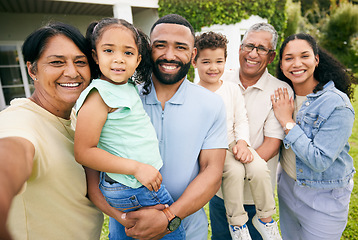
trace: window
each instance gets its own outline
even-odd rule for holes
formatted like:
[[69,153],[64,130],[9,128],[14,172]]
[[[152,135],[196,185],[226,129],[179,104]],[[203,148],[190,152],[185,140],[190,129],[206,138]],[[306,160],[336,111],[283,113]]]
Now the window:
[[30,78],[27,73],[27,71],[21,52],[21,43],[18,42],[14,43],[0,43],[0,110],[1,110],[8,106],[11,100],[15,98],[26,97],[30,97],[30,96],[34,89],[33,84],[29,82]]

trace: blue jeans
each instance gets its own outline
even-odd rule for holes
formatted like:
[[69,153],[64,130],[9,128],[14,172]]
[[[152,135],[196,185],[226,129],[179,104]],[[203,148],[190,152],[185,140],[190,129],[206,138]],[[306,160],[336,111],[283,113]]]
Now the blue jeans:
[[[113,207],[121,211],[126,212],[133,211],[146,206],[153,206],[159,204],[166,204],[170,205],[173,203],[173,199],[163,185],[161,187],[157,192],[153,191],[149,191],[145,186],[135,189],[129,187],[117,182],[111,183],[105,180],[105,173],[102,172],[101,174],[99,187],[107,202]],[[134,239],[129,237],[125,233],[124,226],[114,219],[110,217],[109,226],[109,239],[113,240]],[[171,239],[175,240],[180,239],[185,239],[185,232],[182,224],[177,230],[163,237],[162,239]]]
[[[226,211],[224,203],[224,200],[219,197],[215,196],[209,201],[210,219],[211,223],[212,235],[211,240],[226,240],[231,239],[230,231],[229,230],[229,226],[226,215]],[[262,240],[261,236],[252,223],[252,219],[256,213],[255,205],[244,205],[244,209],[248,214],[249,219],[246,224],[247,225],[252,239],[255,240]]]

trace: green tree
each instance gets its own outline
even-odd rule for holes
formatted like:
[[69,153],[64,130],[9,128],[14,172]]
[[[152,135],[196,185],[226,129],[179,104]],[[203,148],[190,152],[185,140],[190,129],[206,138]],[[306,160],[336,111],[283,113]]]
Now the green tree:
[[287,0],[286,6],[287,20],[287,26],[284,32],[284,37],[286,37],[296,33],[298,31],[300,22],[302,21],[301,8],[301,3],[299,2],[294,2],[291,0]]
[[323,26],[321,30],[320,45],[325,48],[338,58],[345,66],[349,68],[355,72],[358,72],[358,54],[357,50],[358,24],[358,6],[351,3],[341,3],[331,14],[326,22]]

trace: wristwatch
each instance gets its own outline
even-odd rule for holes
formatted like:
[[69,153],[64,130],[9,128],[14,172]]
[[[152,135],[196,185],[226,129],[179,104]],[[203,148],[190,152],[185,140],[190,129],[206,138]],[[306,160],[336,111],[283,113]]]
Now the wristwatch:
[[168,220],[168,224],[167,229],[168,230],[172,232],[176,230],[180,225],[181,223],[181,219],[177,216],[172,213],[169,209],[169,207],[166,208],[162,210],[163,212],[166,216]]
[[283,126],[283,130],[285,130],[283,131],[290,130],[297,124],[293,122],[289,122],[287,123],[286,124],[284,128]]

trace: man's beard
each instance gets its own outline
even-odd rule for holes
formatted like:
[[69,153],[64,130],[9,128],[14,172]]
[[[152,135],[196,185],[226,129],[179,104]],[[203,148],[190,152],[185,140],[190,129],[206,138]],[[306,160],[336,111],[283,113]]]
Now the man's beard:
[[[178,82],[184,78],[187,74],[190,68],[191,62],[189,61],[188,63],[184,64],[182,62],[178,61],[173,61],[175,60],[170,61],[163,59],[158,59],[157,61],[153,62],[152,61],[153,67],[153,73],[156,78],[160,83],[168,85],[174,84]],[[180,70],[175,74],[170,74],[162,73],[159,69],[159,64],[161,64],[162,63],[172,63],[177,64],[180,68]]]

